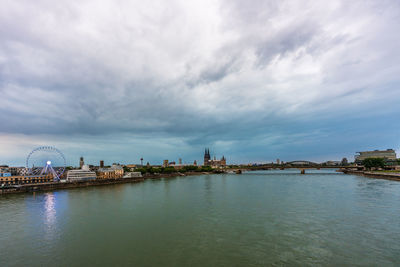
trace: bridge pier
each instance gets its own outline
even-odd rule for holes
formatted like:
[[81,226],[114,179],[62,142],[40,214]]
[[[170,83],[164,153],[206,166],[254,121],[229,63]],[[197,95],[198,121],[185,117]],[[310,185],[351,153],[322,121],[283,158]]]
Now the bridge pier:
[[301,169],[301,174],[305,174],[305,169]]

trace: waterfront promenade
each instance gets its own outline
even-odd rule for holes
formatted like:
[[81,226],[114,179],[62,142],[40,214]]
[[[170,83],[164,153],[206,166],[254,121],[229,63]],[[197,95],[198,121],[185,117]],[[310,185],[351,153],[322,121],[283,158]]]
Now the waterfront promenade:
[[[133,183],[141,182],[147,179],[157,179],[181,176],[199,175],[199,172],[188,172],[184,174],[180,173],[160,174],[156,175],[154,174],[150,175],[146,175],[142,177],[125,178],[113,179],[99,179],[86,181],[66,182],[53,182],[37,184],[28,184],[20,185],[5,187],[0,187],[0,194],[9,194],[26,193],[33,192],[48,191],[64,189],[69,189],[86,187],[106,185],[116,184]],[[205,172],[201,174],[212,174]]]

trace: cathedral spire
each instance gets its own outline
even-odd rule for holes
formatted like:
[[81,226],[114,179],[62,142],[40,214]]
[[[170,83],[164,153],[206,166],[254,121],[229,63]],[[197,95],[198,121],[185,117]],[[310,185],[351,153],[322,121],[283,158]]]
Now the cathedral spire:
[[209,162],[211,158],[210,159],[210,155],[209,148],[207,148],[205,149],[204,160],[204,165],[207,166],[209,165]]

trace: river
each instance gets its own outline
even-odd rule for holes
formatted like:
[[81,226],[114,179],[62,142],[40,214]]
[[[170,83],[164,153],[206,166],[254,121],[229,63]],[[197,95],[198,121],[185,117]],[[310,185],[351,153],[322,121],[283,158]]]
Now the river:
[[331,266],[358,265],[392,266],[400,264],[400,182],[367,178],[337,173],[333,170],[314,170],[300,176],[299,170],[270,170],[236,174],[191,176],[147,181],[141,183],[101,186],[41,193],[0,196],[0,266],[206,266],[327,265]]

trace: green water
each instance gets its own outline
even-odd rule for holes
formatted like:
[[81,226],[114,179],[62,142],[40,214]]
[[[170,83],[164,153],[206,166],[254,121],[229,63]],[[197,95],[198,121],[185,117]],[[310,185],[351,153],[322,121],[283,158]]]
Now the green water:
[[393,266],[400,265],[400,182],[373,179],[336,173],[332,170],[316,170],[308,175],[298,175],[299,170],[251,172],[240,175],[206,175],[146,181],[142,183],[105,186],[31,194],[0,196],[0,266],[206,266],[327,265],[332,266],[355,265]]

